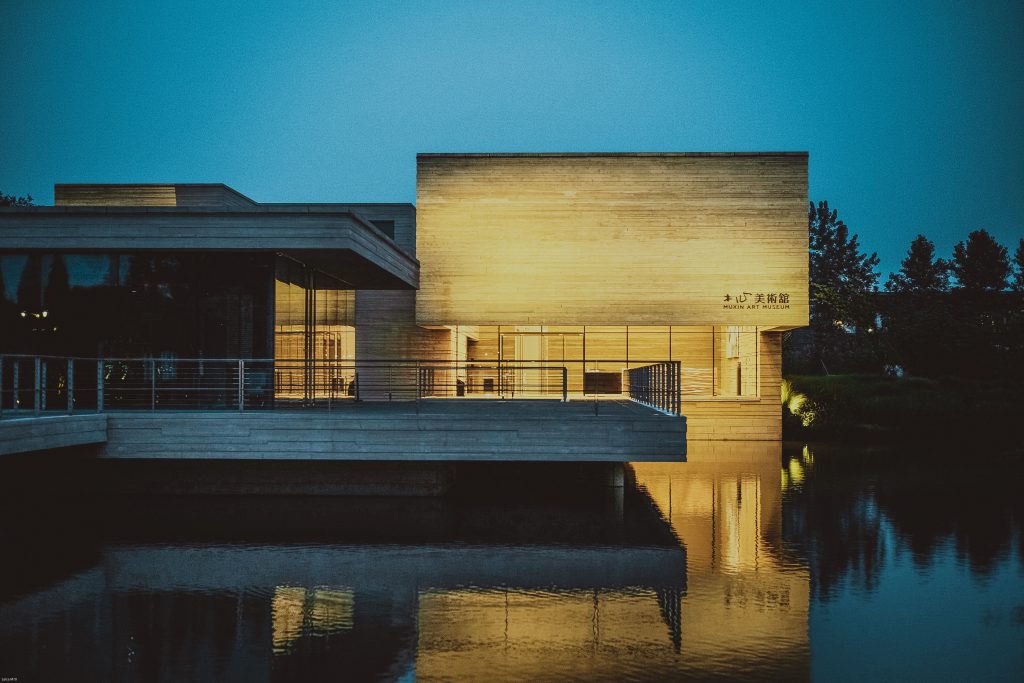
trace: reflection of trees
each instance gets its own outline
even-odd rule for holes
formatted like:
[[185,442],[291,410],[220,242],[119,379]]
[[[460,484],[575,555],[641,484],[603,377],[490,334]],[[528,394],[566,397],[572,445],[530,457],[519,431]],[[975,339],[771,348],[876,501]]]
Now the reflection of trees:
[[967,562],[975,574],[986,575],[1009,553],[1015,534],[1020,544],[1024,518],[1024,499],[1019,494],[1024,468],[1019,460],[990,455],[981,458],[960,451],[943,453],[932,450],[893,449],[868,451],[816,448],[814,457],[807,452],[786,452],[783,456],[783,471],[799,469],[800,477],[791,478],[784,501],[784,539],[806,556],[812,571],[812,589],[820,597],[829,598],[843,579],[852,579],[870,591],[875,586],[887,552],[882,540],[884,523],[891,524],[897,543],[909,549],[916,564],[925,565],[951,540],[958,558]]
[[49,310],[61,309],[66,305],[69,292],[69,278],[64,256],[56,253],[53,258],[44,294],[44,304]]
[[867,589],[873,589],[884,559],[884,548],[879,517],[870,501],[870,492],[874,483],[870,470],[856,460],[828,457],[811,458],[806,448],[803,453],[783,452],[783,471],[801,472],[800,479],[789,486],[783,501],[783,535],[787,545],[796,546],[811,568],[811,593],[825,599],[833,595],[839,582],[849,574],[859,579]]
[[952,539],[958,560],[968,562],[973,572],[983,575],[990,573],[1009,551],[1015,534],[1020,535],[1024,521],[1024,499],[1020,495],[1020,486],[1024,478],[1024,469],[1018,461],[991,455],[958,452],[954,454],[939,455],[928,453],[916,458],[894,458],[875,495],[879,506],[892,521],[898,538],[910,548],[917,563],[924,564],[930,561],[940,546]]
[[0,323],[8,333],[0,337],[4,352],[45,353],[60,355],[119,357],[174,356],[194,358],[254,357],[267,355],[268,330],[273,314],[267,297],[273,262],[270,256],[216,253],[179,253],[91,254],[86,256],[69,253],[33,254],[5,259],[3,266],[18,285],[15,292],[10,283],[0,281]]
[[24,310],[36,310],[40,307],[42,300],[41,284],[42,258],[41,254],[29,254],[19,279],[17,295],[17,303]]

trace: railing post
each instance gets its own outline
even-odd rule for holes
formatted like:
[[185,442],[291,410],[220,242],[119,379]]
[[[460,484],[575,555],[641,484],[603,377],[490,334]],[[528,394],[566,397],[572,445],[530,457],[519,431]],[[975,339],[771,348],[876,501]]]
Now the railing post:
[[40,414],[40,393],[41,365],[41,359],[37,356],[34,360],[34,395],[33,408],[35,416]]
[[39,385],[40,397],[39,404],[40,402],[40,410],[45,412],[47,408],[47,397],[46,393],[47,379],[47,365],[44,361],[40,360],[41,366],[41,377]]
[[67,413],[69,414],[73,413],[74,390],[74,360],[70,358],[67,361],[66,389],[67,397]]
[[668,410],[667,378],[666,365],[664,364],[659,364],[658,370],[659,376],[659,407],[663,410]]
[[682,389],[681,376],[681,362],[677,361],[675,366],[676,386],[675,390],[676,410],[676,415],[681,415],[681,393]]
[[151,398],[151,411],[155,411],[156,385],[156,377],[155,360],[151,359],[150,358],[149,363]]
[[660,407],[660,375],[659,371],[660,369],[658,365],[652,365],[652,382],[651,386],[652,390],[652,404],[656,407]]
[[0,356],[0,418],[2,418],[3,412],[3,401],[4,371],[4,360],[2,356]]
[[19,407],[20,401],[19,388],[20,390],[20,363],[16,358],[13,363],[12,382],[12,409],[17,411]]
[[238,364],[238,411],[243,413],[244,409],[245,365],[244,359],[239,359]]
[[661,395],[661,365],[656,365],[653,369],[654,378],[653,387],[654,394],[653,401],[656,407],[662,408]]
[[103,359],[97,359],[97,412],[100,413],[104,411],[104,404],[103,385],[104,379],[103,377],[104,363]]
[[568,398],[567,381],[568,372],[567,367],[563,365],[562,370],[562,386],[563,402],[568,402]]
[[671,364],[666,362],[665,367],[665,407],[668,412],[673,412],[672,385],[672,379]]
[[659,382],[658,385],[658,397],[659,407],[666,410],[668,403],[666,390],[667,380],[666,366],[663,364],[659,364],[658,369]]

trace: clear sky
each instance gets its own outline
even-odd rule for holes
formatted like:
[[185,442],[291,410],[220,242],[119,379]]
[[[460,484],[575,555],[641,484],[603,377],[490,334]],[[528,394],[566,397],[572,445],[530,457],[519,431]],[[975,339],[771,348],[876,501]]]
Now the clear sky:
[[985,227],[1012,250],[1024,232],[1024,9],[1021,0],[837,2],[458,2],[193,2],[0,0],[0,189],[50,204],[54,182],[225,182],[258,201],[415,201],[415,152],[434,151],[810,151],[810,198],[828,199],[869,250],[879,251],[883,271],[895,270],[915,233],[924,232],[945,256],[970,230]]

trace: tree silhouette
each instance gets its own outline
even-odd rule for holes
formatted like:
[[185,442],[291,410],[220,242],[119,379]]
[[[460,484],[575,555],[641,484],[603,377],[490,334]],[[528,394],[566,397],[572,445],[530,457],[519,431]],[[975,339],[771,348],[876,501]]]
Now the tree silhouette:
[[842,293],[861,293],[871,291],[877,283],[878,275],[874,269],[880,263],[877,254],[867,255],[861,252],[857,234],[851,235],[845,223],[837,218],[837,211],[830,209],[827,201],[820,201],[816,208],[812,201],[809,205],[808,221],[810,244],[810,281],[820,287],[828,287]]
[[808,224],[810,243],[810,329],[812,341],[811,364],[819,369],[823,365],[831,371],[857,369],[867,369],[874,361],[873,344],[866,343],[860,336],[872,328],[874,320],[873,308],[868,296],[876,287],[878,276],[874,269],[880,263],[876,253],[866,254],[861,251],[857,234],[851,234],[845,223],[837,218],[837,211],[830,209],[827,200],[817,204],[809,203]]
[[1016,267],[1016,271],[1013,276],[1012,288],[1019,292],[1024,292],[1024,238],[1022,238],[1019,243],[1014,255],[1013,261]]
[[1010,270],[1009,262],[1006,248],[998,244],[985,229],[970,232],[966,244],[962,241],[955,246],[952,261],[952,270],[958,281],[960,287],[965,290],[974,292],[989,291],[1000,291],[1006,288]]
[[934,254],[935,250],[934,244],[923,235],[919,234],[912,242],[906,258],[902,261],[900,271],[896,273],[892,273],[886,285],[886,290],[894,292],[910,292],[943,291],[948,290],[948,278],[949,264],[942,259],[935,259]]
[[25,207],[33,205],[33,199],[31,195],[21,196],[8,195],[0,191],[0,207]]

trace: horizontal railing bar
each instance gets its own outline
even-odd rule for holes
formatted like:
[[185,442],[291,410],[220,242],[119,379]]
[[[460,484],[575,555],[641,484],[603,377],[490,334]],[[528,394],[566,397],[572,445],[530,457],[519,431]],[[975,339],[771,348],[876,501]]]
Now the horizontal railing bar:
[[424,358],[404,359],[372,359],[360,360],[350,359],[328,360],[322,359],[234,358],[217,358],[150,356],[109,356],[99,357],[20,354],[0,354],[0,358],[11,359],[32,359],[36,358],[58,360],[76,360],[114,362],[145,362],[166,363],[189,362],[218,363],[235,363],[239,361],[263,363],[300,362],[334,363],[341,362],[363,364],[401,364],[434,363],[455,364],[500,363],[503,368],[508,364],[561,363],[577,364],[596,363],[627,363],[631,365],[655,364],[669,361],[654,359],[626,359],[618,358],[577,360],[573,359],[557,360],[541,360],[519,359],[479,361],[470,360],[448,361]]

